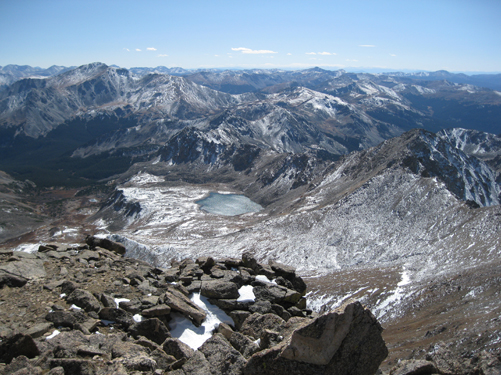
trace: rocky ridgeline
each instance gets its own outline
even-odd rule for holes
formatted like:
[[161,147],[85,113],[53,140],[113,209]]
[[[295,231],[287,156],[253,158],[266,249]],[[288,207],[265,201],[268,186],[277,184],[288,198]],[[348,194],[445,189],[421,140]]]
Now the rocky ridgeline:
[[[125,257],[125,247],[107,240],[89,237],[85,246],[61,249],[54,245],[41,246],[36,253],[0,251],[0,374],[173,374],[178,375],[201,374],[309,374],[374,374],[388,353],[381,335],[382,328],[372,314],[358,302],[349,303],[336,310],[319,316],[306,308],[305,284],[291,267],[272,262],[268,265],[259,263],[247,252],[239,259],[215,259],[208,257],[173,263],[169,269],[157,268],[139,260]],[[404,360],[391,370],[390,375],[445,374],[501,374],[501,363],[497,357],[484,351],[472,356],[454,357],[445,345],[439,344],[430,349],[425,360]],[[196,326],[202,324],[208,313],[189,298],[190,293],[199,293],[228,314],[233,319],[234,325],[221,323],[197,351],[171,335],[169,328],[174,314],[182,314]],[[255,298],[241,298],[241,290],[252,289]],[[275,283],[266,282],[264,276]]]
[[[272,262],[268,265],[259,263],[247,252],[241,258],[216,260],[210,257],[174,262],[169,269],[157,268],[136,259],[124,257],[125,249],[122,245],[90,236],[85,246],[61,249],[54,245],[41,246],[36,253],[0,251],[0,338],[0,373],[11,374],[174,374],[374,374],[388,353],[381,335],[382,328],[370,312],[356,301],[338,310],[319,316],[306,308],[306,285],[293,268]],[[192,292],[198,292],[227,313],[234,320],[234,325],[221,323],[206,342],[196,350],[170,335],[169,325],[174,312],[182,314],[197,327],[205,320],[207,313],[188,297]],[[241,300],[239,292],[245,285],[252,290],[255,298]],[[275,283],[267,282],[263,275]]]
[[[259,263],[247,252],[241,258],[216,260],[210,257],[175,262],[167,269],[154,267],[140,260],[124,257],[125,249],[122,245],[106,240],[88,237],[84,246],[61,249],[54,245],[41,246],[36,253],[0,251],[0,374],[258,374],[375,374],[388,352],[381,335],[382,328],[373,315],[358,302],[352,302],[321,316],[307,309],[305,297],[306,285],[293,268],[273,262],[268,265]],[[403,361],[392,371],[392,375],[439,373],[443,374],[466,373],[495,374],[501,369],[498,359],[485,352],[470,361],[470,368],[450,357],[447,351],[437,346],[428,361]],[[189,299],[190,293],[199,293],[228,314],[234,321],[233,326],[221,322],[207,341],[196,350],[172,336],[169,327],[173,313],[182,314],[197,327],[207,318],[207,312]],[[255,298],[242,300],[240,291],[246,286],[252,290]]]

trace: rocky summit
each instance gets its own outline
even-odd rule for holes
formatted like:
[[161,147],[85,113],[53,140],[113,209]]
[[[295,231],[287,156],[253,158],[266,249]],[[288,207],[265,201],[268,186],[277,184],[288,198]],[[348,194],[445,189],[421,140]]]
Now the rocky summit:
[[[272,261],[267,264],[260,263],[248,252],[243,253],[241,259],[229,258],[217,260],[211,257],[173,261],[170,268],[157,268],[143,261],[124,256],[125,247],[119,243],[90,236],[82,246],[42,245],[33,253],[4,250],[0,253],[0,374],[242,374],[247,375],[256,374],[387,374],[378,368],[389,352],[382,337],[383,329],[373,314],[358,301],[348,301],[339,308],[320,314],[307,309],[305,296],[307,285],[292,267]],[[402,360],[390,371],[389,375],[432,374],[500,374],[501,362],[493,353],[483,352],[458,358],[444,345],[434,345],[422,360]],[[211,332],[204,332],[206,322],[225,313],[230,319],[214,325]],[[200,327],[205,336],[201,341],[192,335]],[[180,335],[179,326],[186,327]]]
[[[136,259],[124,257],[124,245],[90,236],[82,246],[41,245],[35,253],[3,250],[0,256],[0,374],[328,374],[374,374],[389,352],[381,336],[382,328],[372,313],[358,302],[352,301],[335,310],[319,315],[306,308],[306,285],[292,267],[275,262],[260,264],[248,251],[239,259],[231,258],[216,260],[211,257],[173,261],[170,268],[158,268]],[[213,317],[215,307],[231,318],[227,323],[220,322],[198,345],[186,334],[176,338],[173,327],[183,321],[195,329]],[[204,309],[193,295],[208,301],[210,307]]]

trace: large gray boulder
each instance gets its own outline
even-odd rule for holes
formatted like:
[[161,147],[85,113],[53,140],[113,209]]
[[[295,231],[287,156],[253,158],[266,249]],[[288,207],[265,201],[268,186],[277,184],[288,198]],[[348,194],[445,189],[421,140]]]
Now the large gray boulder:
[[373,375],[388,353],[385,343],[381,336],[382,328],[373,315],[358,302],[354,302],[312,320],[305,321],[301,326],[297,328],[280,343],[272,348],[254,354],[249,360],[244,370],[245,375],[258,374],[262,375],[271,374],[278,375],[282,374],[291,375],[316,374],[353,375]]

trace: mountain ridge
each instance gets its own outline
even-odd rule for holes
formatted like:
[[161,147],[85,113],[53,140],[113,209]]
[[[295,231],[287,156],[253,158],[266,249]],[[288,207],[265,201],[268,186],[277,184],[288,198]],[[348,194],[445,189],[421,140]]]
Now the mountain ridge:
[[[3,139],[1,152],[4,160],[0,167],[13,174],[19,164],[26,163],[20,155],[13,157],[22,150],[40,150],[37,159],[55,153],[54,149],[47,149],[47,137],[64,144],[57,162],[72,165],[91,163],[80,159],[93,158],[99,160],[120,155],[122,165],[133,163],[137,155],[151,156],[187,126],[205,132],[232,133],[233,141],[282,152],[305,153],[321,153],[331,159],[350,152],[374,146],[386,139],[397,136],[415,127],[436,131],[452,126],[488,130],[497,126],[496,114],[501,112],[501,96],[491,90],[441,81],[398,82],[398,77],[312,69],[282,73],[294,81],[267,82],[273,85],[256,92],[235,95],[213,90],[182,77],[156,73],[137,76],[128,70],[94,62],[45,79],[26,79],[18,81],[0,93],[0,130]],[[73,132],[61,130],[66,126],[75,128],[74,137],[68,141],[58,138],[62,132],[69,138]],[[223,77],[229,73],[212,71],[206,76]],[[252,71],[254,75],[264,74],[263,71]],[[279,70],[268,74],[282,74]],[[232,76],[246,74],[232,72]]]

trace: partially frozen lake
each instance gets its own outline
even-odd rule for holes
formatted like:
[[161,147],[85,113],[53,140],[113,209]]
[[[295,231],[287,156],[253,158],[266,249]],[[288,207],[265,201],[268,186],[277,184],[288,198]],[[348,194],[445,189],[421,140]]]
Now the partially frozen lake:
[[210,193],[209,196],[201,200],[195,202],[199,204],[201,209],[210,213],[227,216],[233,216],[253,212],[258,212],[264,208],[243,195],[233,194]]

